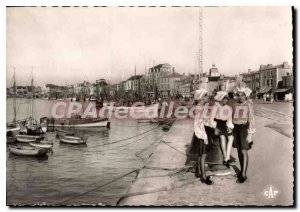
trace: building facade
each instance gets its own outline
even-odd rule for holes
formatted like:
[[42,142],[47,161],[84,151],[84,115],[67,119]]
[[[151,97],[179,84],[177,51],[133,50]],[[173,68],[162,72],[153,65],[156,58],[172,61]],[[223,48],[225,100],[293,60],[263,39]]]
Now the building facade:
[[183,76],[180,74],[173,72],[172,74],[168,74],[159,78],[158,90],[161,97],[173,97],[175,96],[177,92],[176,91],[176,81],[180,81]]

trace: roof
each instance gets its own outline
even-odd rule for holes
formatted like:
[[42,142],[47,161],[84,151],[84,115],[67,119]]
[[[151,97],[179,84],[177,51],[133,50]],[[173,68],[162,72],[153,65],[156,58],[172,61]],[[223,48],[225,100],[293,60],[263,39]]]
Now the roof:
[[183,76],[181,74],[177,73],[173,73],[160,77],[163,78],[180,78]]
[[144,76],[142,75],[134,75],[136,76],[132,76],[127,80],[138,80]]
[[[270,66],[272,67],[267,67],[267,66],[262,68],[261,70],[268,70],[276,68],[284,68],[283,65],[284,64],[278,64],[280,65]],[[288,68],[292,68],[292,66],[290,65],[288,65]]]
[[161,68],[163,66],[167,65],[168,66],[172,66],[170,64],[166,63],[162,64],[160,64],[155,66],[151,68],[151,69],[155,68],[153,69]]

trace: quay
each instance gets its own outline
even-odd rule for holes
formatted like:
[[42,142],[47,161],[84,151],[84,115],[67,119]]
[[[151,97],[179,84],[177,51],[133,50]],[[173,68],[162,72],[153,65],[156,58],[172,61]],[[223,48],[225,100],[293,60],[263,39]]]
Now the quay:
[[[281,133],[276,122],[260,115],[259,110],[262,107],[255,106],[257,132],[254,137],[254,144],[252,148],[249,152],[250,161],[247,175],[249,179],[243,184],[237,184],[234,174],[239,168],[239,164],[236,149],[233,148],[231,154],[234,160],[231,167],[232,174],[221,176],[212,176],[214,184],[210,186],[201,183],[199,178],[195,178],[194,173],[193,162],[188,153],[193,133],[193,119],[176,120],[169,131],[161,140],[153,154],[150,157],[145,166],[139,173],[128,192],[118,201],[117,205],[122,206],[200,206],[228,206],[232,205],[249,206],[281,205],[288,206],[293,204],[293,155],[289,153],[293,151],[293,136]],[[287,124],[292,125],[292,121],[283,119],[282,126],[286,127]],[[273,114],[268,114],[271,118]],[[273,128],[269,126],[276,126]]]

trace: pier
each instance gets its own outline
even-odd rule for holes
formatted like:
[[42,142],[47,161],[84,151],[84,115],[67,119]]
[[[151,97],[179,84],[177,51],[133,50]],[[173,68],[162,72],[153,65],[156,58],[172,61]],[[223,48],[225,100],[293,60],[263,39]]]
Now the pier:
[[[293,145],[292,135],[288,136],[275,129],[270,128],[275,122],[260,115],[261,107],[255,105],[256,117],[256,124],[258,131],[255,135],[253,148],[249,152],[250,162],[247,182],[243,184],[237,184],[234,174],[239,168],[239,164],[236,149],[232,149],[231,155],[235,161],[231,165],[230,169],[232,173],[224,176],[212,176],[214,184],[210,186],[201,183],[199,179],[194,176],[194,164],[188,153],[193,133],[193,119],[177,120],[170,130],[161,140],[156,149],[150,157],[146,165],[140,172],[137,178],[127,193],[119,200],[118,205],[123,206],[127,205],[134,206],[203,206],[226,205],[289,205],[293,204],[293,167],[293,156],[286,153],[292,151]],[[282,119],[283,126],[292,122]],[[206,174],[210,175],[214,173],[208,170]],[[269,193],[271,189],[273,193]]]

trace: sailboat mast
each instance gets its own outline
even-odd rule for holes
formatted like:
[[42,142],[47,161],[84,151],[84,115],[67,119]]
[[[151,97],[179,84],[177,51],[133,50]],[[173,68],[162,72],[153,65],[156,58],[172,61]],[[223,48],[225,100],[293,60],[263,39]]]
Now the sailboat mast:
[[15,66],[14,68],[14,80],[13,87],[14,95],[13,102],[14,112],[14,116],[13,123],[16,124],[16,87],[15,72]]
[[199,44],[198,42],[199,48],[198,46],[199,54],[199,61],[198,65],[199,73],[199,87],[200,87],[202,82],[203,68],[203,54],[202,49],[203,51],[203,47],[202,42],[203,44],[202,29],[203,13],[202,7],[200,7],[199,10]]
[[33,100],[34,96],[33,83],[33,66],[32,68],[32,72],[31,87],[31,91],[32,95],[31,102],[31,116],[33,119]]

